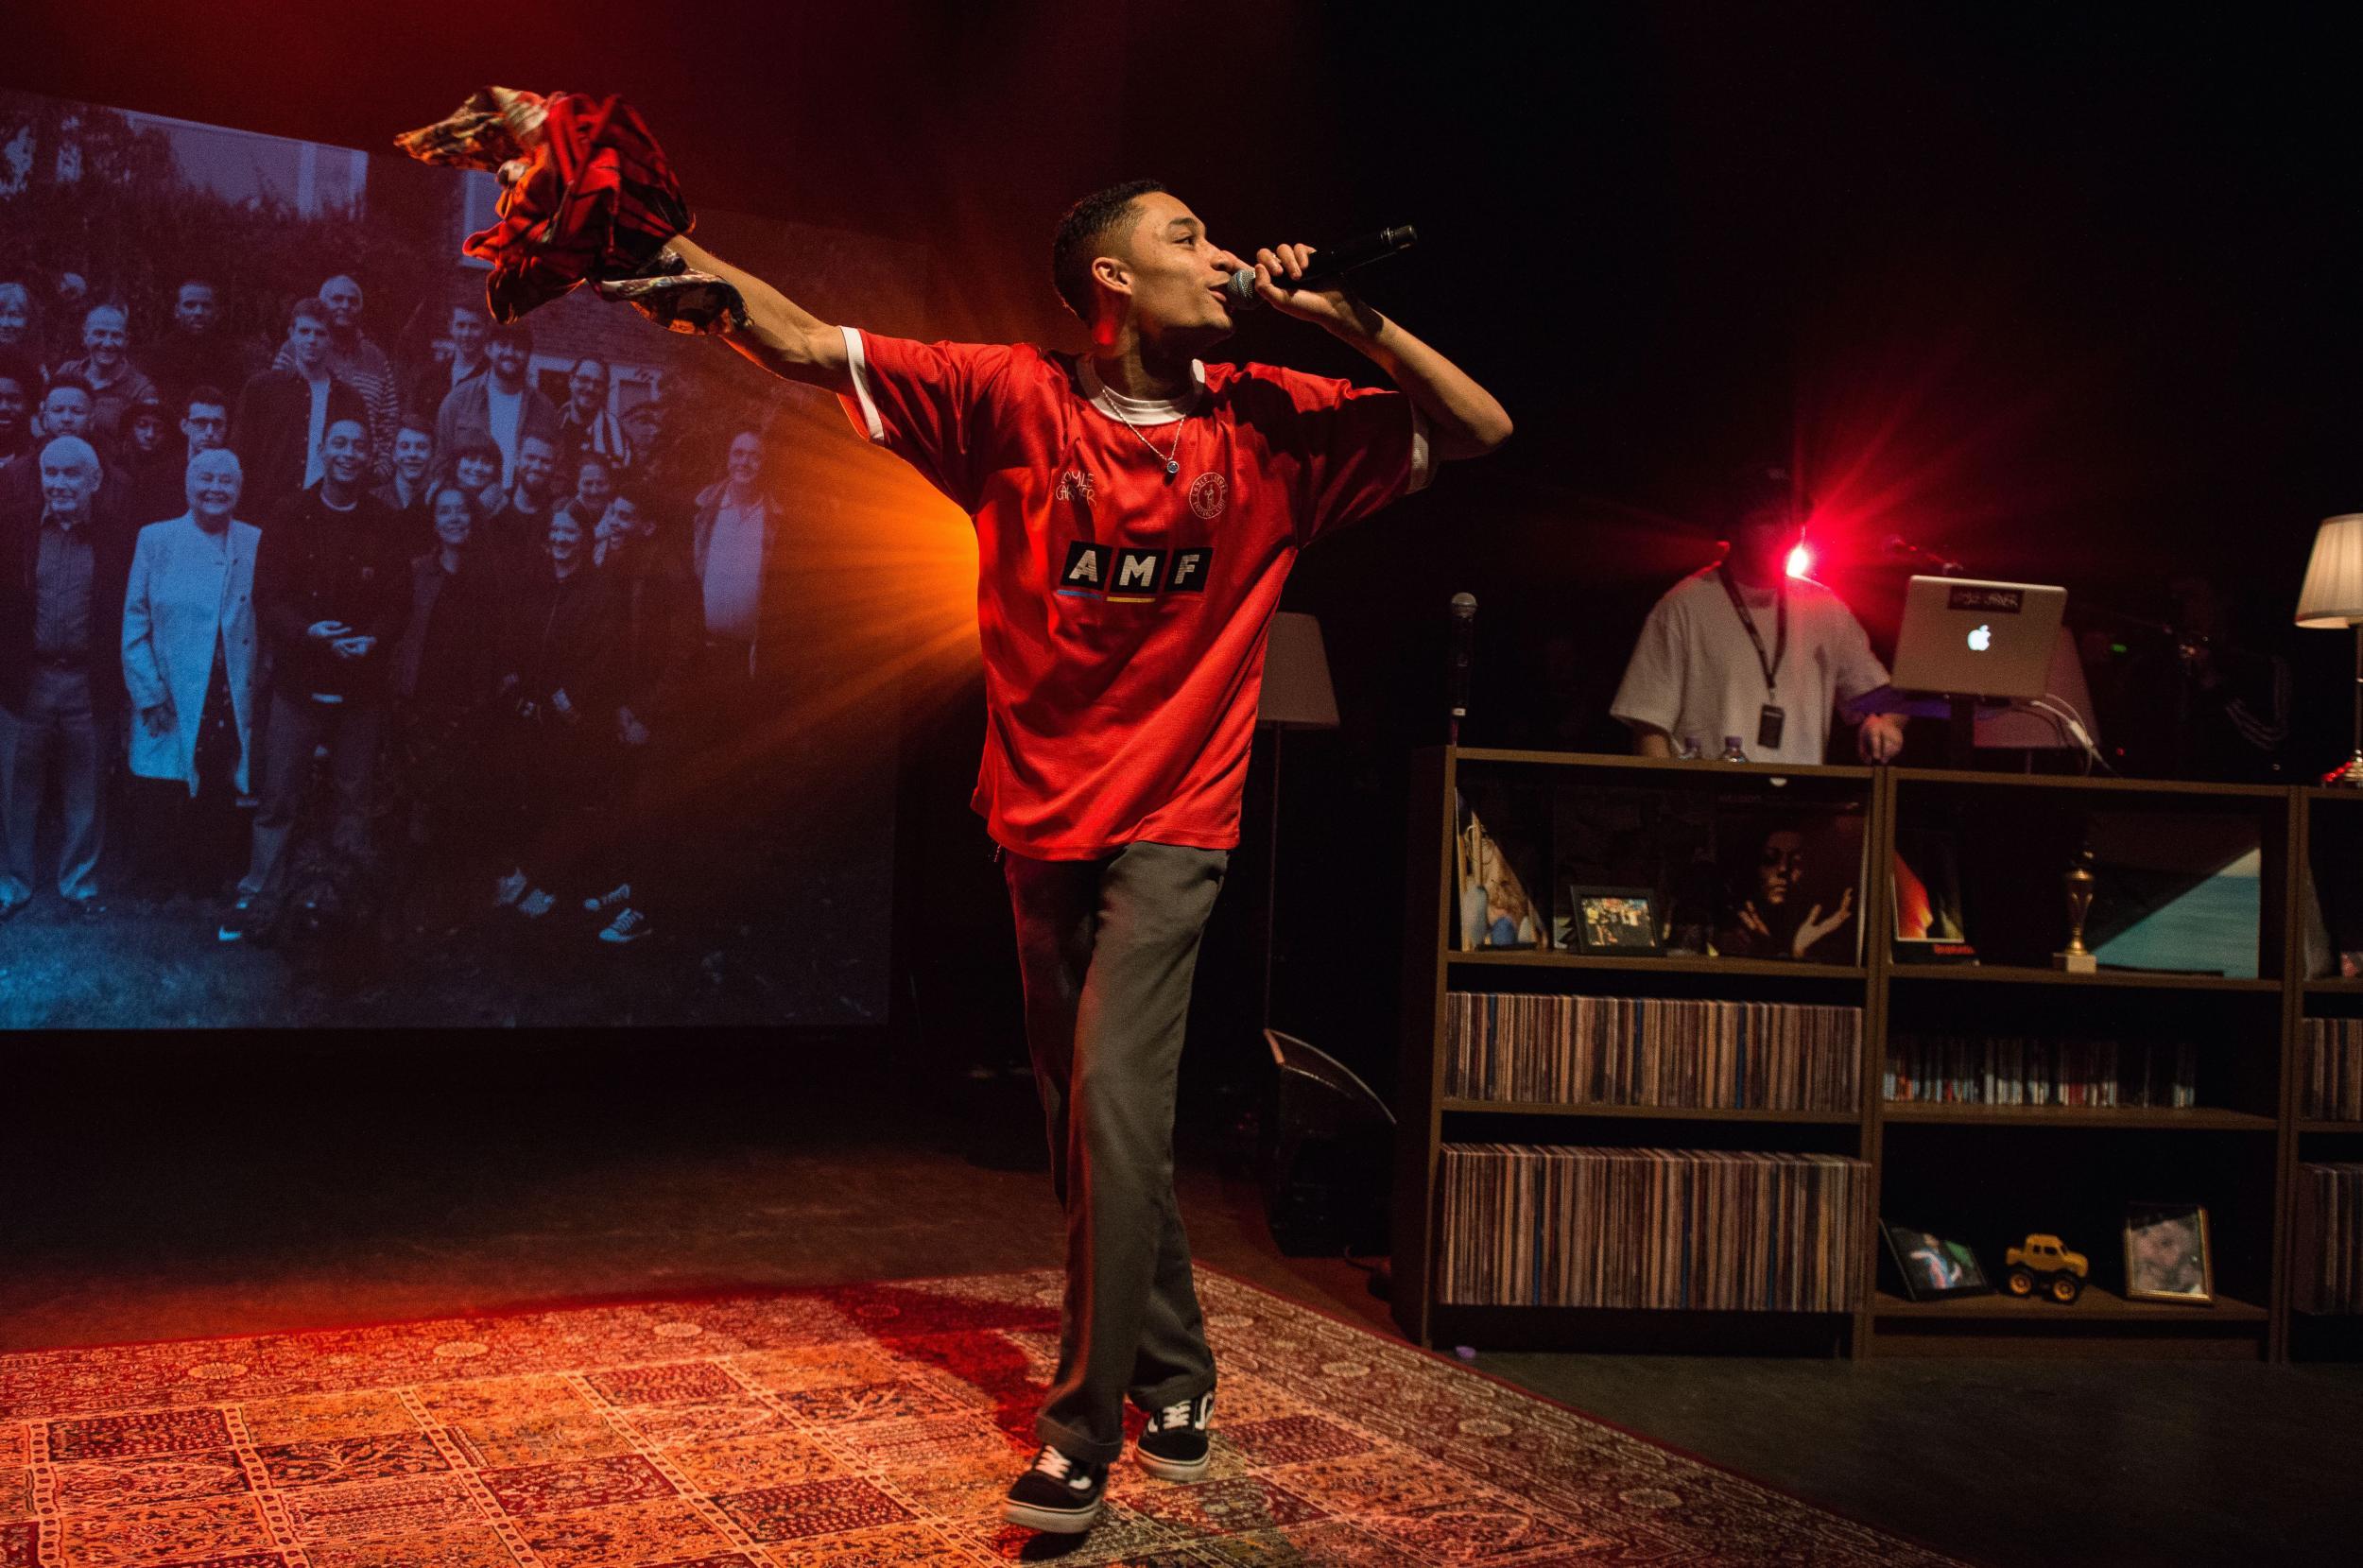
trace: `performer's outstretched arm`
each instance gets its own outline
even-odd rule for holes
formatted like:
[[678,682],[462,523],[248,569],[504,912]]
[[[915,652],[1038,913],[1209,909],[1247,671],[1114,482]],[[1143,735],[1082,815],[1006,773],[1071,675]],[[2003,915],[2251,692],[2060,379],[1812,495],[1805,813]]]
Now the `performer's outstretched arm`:
[[1453,460],[1484,456],[1511,435],[1511,420],[1497,399],[1444,355],[1364,302],[1341,288],[1286,289],[1274,286],[1274,281],[1301,276],[1314,250],[1308,246],[1289,246],[1285,256],[1267,249],[1256,253],[1260,295],[1277,310],[1317,322],[1375,362],[1416,405],[1430,425],[1430,449],[1439,459]]
[[746,358],[779,376],[837,392],[850,392],[853,388],[843,335],[837,327],[822,322],[761,279],[716,257],[683,235],[666,242],[691,267],[719,277],[737,288],[746,305],[750,327],[725,333],[723,340]]

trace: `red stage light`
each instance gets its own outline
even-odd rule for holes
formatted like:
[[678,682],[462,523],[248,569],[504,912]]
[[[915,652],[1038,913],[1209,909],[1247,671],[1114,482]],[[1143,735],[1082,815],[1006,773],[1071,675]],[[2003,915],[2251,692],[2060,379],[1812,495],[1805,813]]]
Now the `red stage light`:
[[1806,544],[1801,543],[1792,549],[1786,560],[1786,575],[1793,578],[1805,577],[1810,574],[1814,561],[1813,553]]

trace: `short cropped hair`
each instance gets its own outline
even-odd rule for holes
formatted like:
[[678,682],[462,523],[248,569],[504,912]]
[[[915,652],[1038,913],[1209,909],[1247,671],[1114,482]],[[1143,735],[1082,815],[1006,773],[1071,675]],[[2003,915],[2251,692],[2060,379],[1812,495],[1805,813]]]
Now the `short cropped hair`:
[[1141,179],[1115,184],[1083,198],[1069,208],[1057,224],[1052,244],[1052,280],[1061,298],[1079,319],[1091,321],[1095,297],[1091,264],[1101,253],[1107,238],[1126,221],[1137,198],[1167,189],[1158,180]]
[[181,402],[181,414],[185,419],[190,408],[201,404],[222,407],[226,414],[231,407],[231,400],[221,389],[210,385],[199,385],[191,388]]
[[287,314],[286,329],[291,333],[296,321],[300,319],[313,320],[324,328],[332,326],[332,318],[325,303],[314,296],[297,300],[290,307]]
[[530,355],[535,344],[530,327],[521,321],[494,324],[489,332],[487,339],[488,346],[507,342],[515,343]]
[[71,435],[50,438],[42,447],[39,460],[44,464],[54,461],[61,465],[69,464],[95,476],[103,472],[95,448],[84,439]]

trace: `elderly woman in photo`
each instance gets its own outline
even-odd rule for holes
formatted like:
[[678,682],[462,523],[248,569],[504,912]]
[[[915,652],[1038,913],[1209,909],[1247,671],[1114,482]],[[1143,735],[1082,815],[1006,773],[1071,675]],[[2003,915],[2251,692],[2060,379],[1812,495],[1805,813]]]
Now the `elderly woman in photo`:
[[139,530],[124,606],[121,662],[132,716],[129,760],[141,797],[139,848],[142,871],[159,892],[217,895],[242,861],[237,797],[249,789],[257,640],[251,584],[260,529],[234,518],[243,482],[236,454],[223,447],[199,453],[186,466],[186,512]]

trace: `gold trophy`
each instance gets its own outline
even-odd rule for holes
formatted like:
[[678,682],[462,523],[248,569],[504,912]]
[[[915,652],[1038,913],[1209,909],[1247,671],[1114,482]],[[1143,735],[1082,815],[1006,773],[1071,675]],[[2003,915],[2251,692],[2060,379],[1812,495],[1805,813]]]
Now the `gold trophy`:
[[2093,974],[2097,972],[2097,957],[2085,946],[2084,934],[2095,895],[2096,880],[2090,867],[2096,856],[2088,846],[2078,851],[2069,870],[2062,875],[2062,886],[2068,917],[2069,934],[2066,949],[2052,956],[2055,968],[2072,974]]

